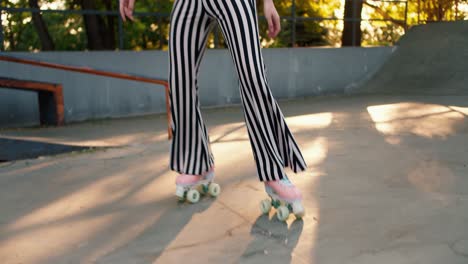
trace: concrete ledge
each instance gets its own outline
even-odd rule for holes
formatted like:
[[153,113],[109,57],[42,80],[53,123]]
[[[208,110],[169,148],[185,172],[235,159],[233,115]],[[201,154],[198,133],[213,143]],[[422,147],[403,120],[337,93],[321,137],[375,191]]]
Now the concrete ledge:
[[[276,98],[295,98],[305,96],[329,94],[340,94],[353,89],[361,81],[367,78],[378,69],[391,53],[392,47],[380,47],[376,48],[317,48],[263,49],[269,84]],[[7,62],[0,62],[0,71],[6,77],[48,82],[62,83],[64,87],[65,121],[70,122],[94,119],[141,115],[165,112],[165,99],[164,90],[157,86],[138,82],[117,80],[109,78],[35,67]],[[129,52],[52,52],[30,53],[6,53],[7,55],[77,66],[85,66],[112,71],[133,73],[158,78],[167,78],[168,70],[168,57],[165,51]],[[200,75],[200,98],[202,106],[220,106],[240,103],[237,78],[230,54],[227,50],[208,50],[201,66]],[[8,127],[37,125],[37,117],[34,113],[37,108],[33,98],[26,92],[0,90],[0,127]],[[20,104],[25,107],[15,107]]]

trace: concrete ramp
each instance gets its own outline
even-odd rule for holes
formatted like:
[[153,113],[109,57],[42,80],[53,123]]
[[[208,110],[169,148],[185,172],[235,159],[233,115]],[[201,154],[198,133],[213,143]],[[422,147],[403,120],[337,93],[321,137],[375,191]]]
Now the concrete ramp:
[[468,95],[468,21],[435,23],[413,27],[400,41],[395,51],[377,73],[366,83],[356,90],[357,92],[399,95]]

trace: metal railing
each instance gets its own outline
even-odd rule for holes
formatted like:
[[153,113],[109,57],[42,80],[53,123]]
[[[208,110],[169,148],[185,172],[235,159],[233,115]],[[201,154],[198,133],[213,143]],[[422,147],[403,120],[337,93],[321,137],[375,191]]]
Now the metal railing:
[[[57,10],[47,9],[25,8],[14,8],[2,7],[0,4],[0,13],[3,11],[11,13],[45,13],[43,14],[51,13],[69,15],[67,14],[88,15],[99,15],[114,16],[118,17],[118,44],[119,49],[123,49],[124,37],[123,22],[118,11],[89,10]],[[135,12],[133,16],[138,17],[146,16],[158,18],[169,18],[169,14],[165,13],[155,12]],[[0,17],[0,44],[3,48],[4,37],[3,39],[3,28]]]
[[[352,18],[326,17],[317,16],[313,17],[299,16],[297,14],[300,10],[297,5],[296,0],[291,0],[290,10],[288,11],[289,15],[281,16],[282,20],[288,23],[290,29],[288,45],[294,47],[298,39],[297,27],[299,23],[331,21],[359,23],[364,22],[390,22],[402,27],[404,32],[409,27],[408,18],[408,8],[409,4],[417,6],[417,21],[412,21],[412,24],[420,24],[432,21],[429,19],[425,20],[419,15],[425,13],[421,10],[421,6],[426,2],[422,0],[356,0],[352,3],[356,5],[361,2],[367,5],[370,3],[389,3],[401,6],[399,18],[393,18],[387,14],[383,14],[381,19],[376,18],[366,19],[362,19],[360,14],[356,13],[357,8],[354,5]],[[117,21],[115,30],[117,36],[114,41],[115,47],[121,50],[125,49],[125,41],[127,37],[125,31],[123,23],[117,10],[108,11],[100,10],[56,10],[46,9],[6,7],[3,0],[0,0],[0,14],[27,13],[55,14],[72,15],[98,15],[115,17]],[[134,17],[148,17],[155,18],[155,21],[164,21],[167,25],[171,14],[160,12],[135,12]],[[459,8],[459,0],[444,0],[453,3],[452,7],[455,17],[447,20],[458,20],[462,12]],[[220,47],[220,41],[222,37],[218,28],[213,32],[214,46],[216,48]],[[0,50],[4,50],[4,31],[0,16]],[[352,41],[353,45],[359,44],[356,38],[356,26],[353,26]],[[158,33],[162,44],[162,38],[166,41],[167,36]],[[466,10],[462,17],[468,17]],[[264,23],[265,18],[260,17]]]
[[0,55],[0,61],[10,62],[24,64],[60,70],[83,73],[114,78],[135,81],[159,85],[164,86],[165,90],[165,95],[166,107],[168,139],[172,139],[172,130],[170,125],[171,121],[171,114],[169,96],[169,84],[167,80],[149,77],[133,74],[114,72],[104,70],[100,70],[87,67],[73,66],[53,63],[29,59]]
[[[358,18],[358,14],[355,13],[356,8],[353,9],[353,18],[323,17],[311,17],[297,16],[297,8],[295,0],[291,0],[291,16],[281,16],[281,19],[291,24],[290,40],[291,46],[295,45],[297,38],[296,25],[300,22],[338,21],[345,22],[354,22],[359,23],[364,21],[373,22],[377,21],[390,22],[398,22],[405,25],[404,29],[406,30],[407,24],[408,0],[373,0],[373,2],[387,2],[405,5],[405,15],[403,20],[389,18],[375,19],[364,19]],[[79,15],[101,15],[117,17],[118,22],[117,27],[117,35],[118,49],[124,50],[125,35],[123,23],[117,10],[110,11],[96,10],[55,10],[47,9],[25,8],[13,8],[3,6],[2,0],[0,0],[0,13],[39,13],[46,14],[50,13],[68,15],[72,14]],[[169,19],[170,15],[171,14],[158,12],[135,12],[134,17],[153,17],[157,19]],[[4,37],[2,24],[0,20],[0,49],[4,51]],[[214,30],[214,44],[215,48],[219,47],[220,34],[218,30]],[[357,44],[355,37],[356,34],[352,34],[353,38],[352,43]],[[354,32],[356,27],[352,27]]]

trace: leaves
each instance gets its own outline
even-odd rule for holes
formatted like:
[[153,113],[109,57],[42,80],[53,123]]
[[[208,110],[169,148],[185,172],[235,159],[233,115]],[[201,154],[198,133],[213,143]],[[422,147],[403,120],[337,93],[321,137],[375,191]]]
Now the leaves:
[[[282,32],[274,39],[270,39],[267,34],[267,22],[262,18],[263,12],[262,1],[257,1],[257,7],[259,14],[259,31],[261,43],[265,47],[291,47],[294,38],[295,46],[321,46],[325,45],[338,46],[341,42],[341,33],[343,26],[342,18],[343,0],[296,0],[293,7],[293,0],[275,0],[275,5],[282,19]],[[405,17],[408,26],[430,21],[466,19],[468,14],[468,0],[410,0],[406,7],[406,2],[366,0],[363,6],[361,28],[363,45],[392,45],[405,31]],[[136,22],[123,24],[122,30],[123,36],[123,48],[132,50],[153,49],[167,49],[169,30],[169,16],[174,0],[136,0],[136,11],[151,14],[143,16],[137,16]],[[66,13],[52,13],[48,12],[41,14],[44,20],[57,50],[84,50],[88,48],[89,39],[87,35],[83,15]],[[2,22],[4,37],[4,48],[8,50],[23,51],[39,50],[41,46],[36,30],[31,22],[31,14],[27,12],[10,12],[2,11]],[[42,9],[47,8],[65,10],[82,10],[82,0],[42,0],[38,2]],[[119,25],[115,12],[113,22],[101,14],[100,20],[108,26],[100,28],[107,32],[106,38],[113,42],[118,48],[119,38]],[[118,1],[112,0],[96,0],[92,2],[97,10],[118,10]],[[208,47],[215,48],[215,43],[219,43],[219,47],[226,47],[221,33],[216,36],[213,32],[208,39]],[[28,0],[1,1],[4,7],[28,8]],[[297,18],[321,18],[329,18],[330,20],[305,20]],[[378,19],[385,19],[390,21],[367,21]],[[296,18],[295,27],[293,22]]]

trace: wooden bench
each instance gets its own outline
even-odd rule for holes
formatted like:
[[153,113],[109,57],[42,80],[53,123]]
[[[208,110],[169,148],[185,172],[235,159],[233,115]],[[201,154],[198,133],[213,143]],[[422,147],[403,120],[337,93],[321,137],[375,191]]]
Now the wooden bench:
[[40,118],[40,125],[55,125],[59,126],[64,124],[64,106],[62,86],[61,84],[47,83],[43,82],[19,80],[10,78],[0,77],[0,87],[24,90],[29,91],[33,91],[38,93],[38,99]]

